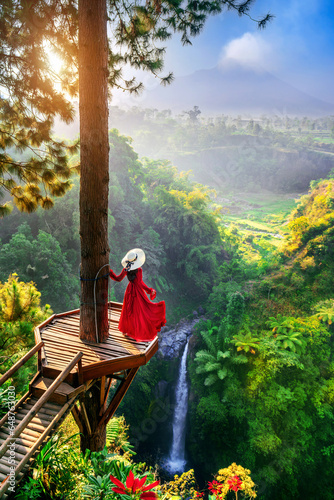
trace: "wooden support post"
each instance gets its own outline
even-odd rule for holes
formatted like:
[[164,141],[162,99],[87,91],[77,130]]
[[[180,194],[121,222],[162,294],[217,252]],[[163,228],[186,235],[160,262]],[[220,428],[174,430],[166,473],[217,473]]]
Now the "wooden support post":
[[38,372],[41,372],[42,368],[42,355],[41,350],[42,349],[38,350]]
[[114,396],[107,409],[103,415],[98,425],[98,428],[104,424],[105,426],[117,409],[120,403],[125,395],[135,376],[139,368],[140,367],[136,367],[131,369],[126,377],[120,384]]
[[82,385],[83,385],[83,377],[82,364],[82,360],[81,358],[78,362],[78,380],[79,386]]
[[87,412],[85,406],[84,402],[82,401],[80,401],[80,404],[84,421],[89,435],[93,434],[92,433],[90,424]]
[[112,375],[109,379],[107,388],[105,394],[104,400],[102,404],[101,403],[101,407],[100,411],[99,416],[102,416],[105,411],[107,407],[107,402],[110,389],[113,379]]
[[71,411],[74,419],[79,429],[79,432],[83,434],[84,430],[80,417],[80,412],[75,403]]
[[106,376],[102,376],[101,379],[100,399],[100,406],[102,406],[104,402],[106,386]]

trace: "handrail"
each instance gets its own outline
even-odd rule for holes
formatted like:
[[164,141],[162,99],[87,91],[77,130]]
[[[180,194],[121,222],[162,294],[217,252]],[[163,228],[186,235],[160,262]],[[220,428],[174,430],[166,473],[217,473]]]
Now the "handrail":
[[[73,404],[76,398],[74,397],[64,405],[60,411],[54,418],[26,455],[22,459],[17,466],[15,470],[15,476],[17,477],[24,467],[41,445],[66,412]],[[0,498],[8,490],[10,483],[10,475],[8,475],[4,481],[0,485]]]
[[40,342],[36,345],[26,354],[9,369],[5,374],[1,376],[0,381],[0,386],[5,382],[22,366],[38,351],[44,346],[44,342]]
[[14,432],[4,441],[0,448],[0,460],[6,452],[10,443],[12,443],[15,438],[19,436],[22,431],[26,428],[29,423],[34,417],[43,405],[51,396],[59,386],[65,379],[75,365],[82,357],[84,353],[79,352],[72,360],[67,366],[58,376],[39,400],[35,404],[16,428]]

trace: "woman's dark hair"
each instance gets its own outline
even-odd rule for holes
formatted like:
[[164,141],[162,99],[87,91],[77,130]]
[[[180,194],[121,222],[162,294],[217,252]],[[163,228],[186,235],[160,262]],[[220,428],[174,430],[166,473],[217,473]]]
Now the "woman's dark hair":
[[130,282],[134,280],[136,276],[138,269],[134,270],[127,271],[127,277]]

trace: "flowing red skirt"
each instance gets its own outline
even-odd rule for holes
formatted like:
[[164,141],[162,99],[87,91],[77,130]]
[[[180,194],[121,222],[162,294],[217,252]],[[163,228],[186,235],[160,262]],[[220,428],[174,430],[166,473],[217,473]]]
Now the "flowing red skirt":
[[[142,280],[142,270],[140,267],[134,280],[129,282],[124,297],[122,310],[119,323],[119,330],[130,337],[138,341],[149,341],[153,340],[161,329],[166,324],[165,311],[165,302],[161,301],[157,303],[152,302],[146,295],[152,291]],[[124,268],[120,275],[116,275],[110,269],[110,277],[116,281],[120,281],[127,275]]]
[[123,305],[119,325],[119,330],[138,341],[148,341],[153,340],[161,329],[166,323],[165,314],[165,302],[163,301],[157,303],[151,302],[142,288],[136,285],[135,278],[134,282],[130,282],[127,287],[124,297]]

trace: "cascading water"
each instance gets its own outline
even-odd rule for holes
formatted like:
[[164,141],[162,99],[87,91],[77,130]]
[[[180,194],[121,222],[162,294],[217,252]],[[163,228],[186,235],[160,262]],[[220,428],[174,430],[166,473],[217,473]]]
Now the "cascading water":
[[170,455],[166,463],[166,467],[171,473],[179,472],[183,472],[186,463],[185,456],[185,435],[186,419],[188,407],[188,398],[187,369],[186,365],[188,348],[188,343],[187,341],[182,357],[179,372],[179,377],[176,389],[176,404],[174,412],[173,425],[173,437]]

